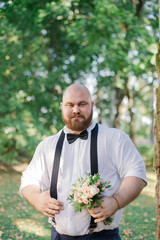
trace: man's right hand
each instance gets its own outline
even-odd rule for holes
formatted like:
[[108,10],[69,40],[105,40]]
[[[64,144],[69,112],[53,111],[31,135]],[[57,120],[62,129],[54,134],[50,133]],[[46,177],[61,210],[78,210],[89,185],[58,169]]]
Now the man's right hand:
[[41,192],[40,188],[37,186],[33,185],[29,185],[29,186],[23,188],[22,190],[22,194],[25,199],[38,211],[45,215],[45,216],[50,217],[52,218],[62,210],[63,210],[63,203],[53,198],[51,198],[49,191],[43,192]]

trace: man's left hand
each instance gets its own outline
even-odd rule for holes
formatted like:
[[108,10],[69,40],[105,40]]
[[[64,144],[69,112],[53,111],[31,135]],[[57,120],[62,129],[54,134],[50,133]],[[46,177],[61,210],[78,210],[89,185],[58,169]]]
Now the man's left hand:
[[92,209],[90,209],[88,210],[91,216],[95,219],[94,222],[96,223],[104,221],[107,218],[113,215],[118,209],[117,203],[115,199],[112,197],[102,197],[101,200],[101,205],[103,206],[96,206]]

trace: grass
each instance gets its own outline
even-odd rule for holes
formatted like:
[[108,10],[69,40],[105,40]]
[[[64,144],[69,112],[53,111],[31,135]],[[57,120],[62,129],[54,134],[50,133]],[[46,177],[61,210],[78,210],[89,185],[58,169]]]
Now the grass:
[[24,240],[28,239],[29,240],[34,240],[38,239],[45,240],[50,240],[50,224],[47,223],[48,219],[38,212],[19,196],[18,190],[20,182],[20,174],[14,173],[0,173],[0,230],[0,239],[12,240],[10,239],[16,240],[20,239]]
[[141,239],[146,240],[146,239],[150,240],[154,240],[155,238],[155,192],[156,176],[154,171],[148,171],[147,174],[148,184],[147,186],[138,197],[138,198],[129,205],[124,208],[123,215],[120,226],[120,231],[122,239],[123,240],[130,239],[134,239],[136,240]]
[[[4,239],[9,240],[13,239],[14,240],[22,239],[23,240],[39,240],[37,239],[45,240],[49,240],[51,228],[47,218],[42,215],[35,210],[24,200],[20,198],[18,191],[19,186],[20,182],[20,173],[12,172],[10,173],[1,171],[0,174],[0,240]],[[143,190],[141,194],[136,200],[126,207],[124,209],[123,217],[121,221],[120,227],[120,231],[122,240],[133,239],[143,239],[143,240],[147,239],[151,240],[155,239],[155,217],[154,212],[155,204],[154,193],[156,178],[154,171],[147,171],[148,182],[148,186]]]

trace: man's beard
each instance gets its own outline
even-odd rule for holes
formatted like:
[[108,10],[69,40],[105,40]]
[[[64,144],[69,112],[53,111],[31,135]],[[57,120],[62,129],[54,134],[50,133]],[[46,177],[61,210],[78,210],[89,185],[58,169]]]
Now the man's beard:
[[[71,117],[70,118],[70,119],[66,119],[63,114],[63,110],[61,113],[62,117],[62,120],[67,127],[67,128],[72,130],[75,131],[82,131],[88,128],[91,123],[92,119],[93,111],[92,109],[91,112],[87,119],[85,119],[85,116],[80,114],[75,114]],[[81,117],[81,119],[71,119],[74,118],[75,117]],[[83,118],[83,122],[82,120]]]

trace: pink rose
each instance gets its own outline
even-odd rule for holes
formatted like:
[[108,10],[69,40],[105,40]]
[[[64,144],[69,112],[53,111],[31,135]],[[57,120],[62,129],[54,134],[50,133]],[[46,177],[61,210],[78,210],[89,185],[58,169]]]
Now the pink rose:
[[97,186],[99,186],[101,183],[101,181],[99,180],[94,184]]
[[74,199],[77,200],[78,198],[78,192],[76,190],[74,193]]
[[83,193],[87,193],[89,191],[89,187],[88,186],[84,186],[81,188],[82,192]]
[[87,199],[83,199],[83,203],[86,204],[88,204],[88,200]]
[[90,198],[94,197],[93,196],[89,190],[88,195],[88,197]]

